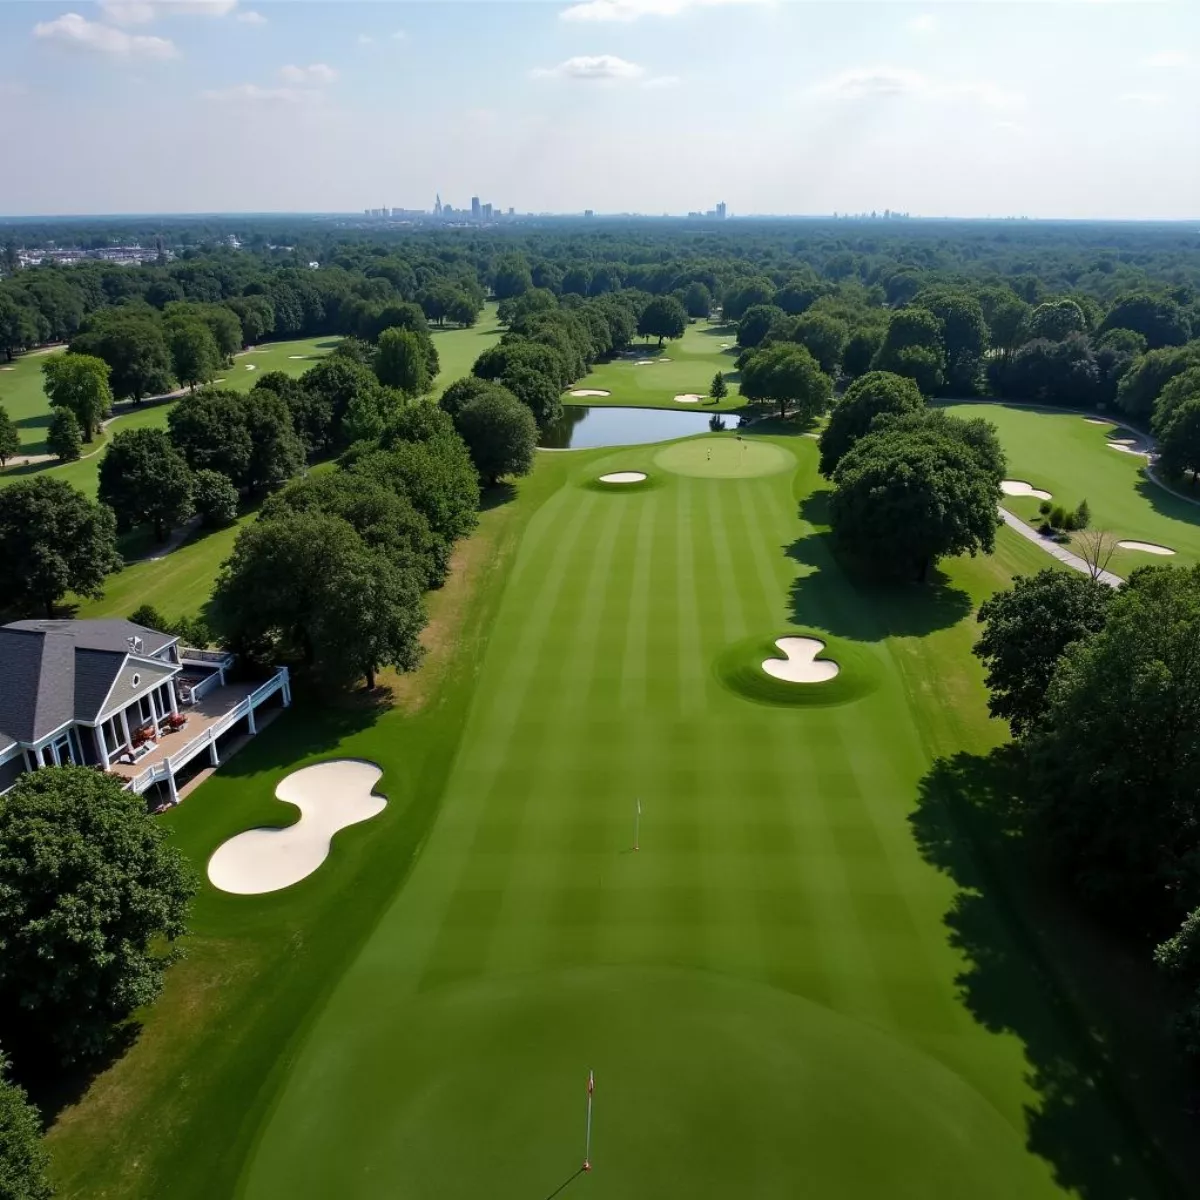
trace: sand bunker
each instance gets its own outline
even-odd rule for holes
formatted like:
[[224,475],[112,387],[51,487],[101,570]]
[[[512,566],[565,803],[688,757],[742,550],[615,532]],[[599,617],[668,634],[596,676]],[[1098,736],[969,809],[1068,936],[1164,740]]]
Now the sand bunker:
[[289,360],[303,360],[307,358],[307,355],[288,355]]
[[790,683],[821,683],[834,679],[839,673],[839,666],[831,660],[818,660],[817,656],[825,647],[825,643],[816,638],[806,637],[786,637],[776,639],[775,646],[787,656],[787,661],[773,658],[762,661],[762,669],[774,678]]
[[1122,439],[1110,439],[1106,444],[1112,449],[1121,452],[1146,457],[1145,451],[1141,449],[1135,444],[1128,440]]
[[15,367],[11,366],[0,366],[0,371],[15,371]]
[[687,394],[678,394],[674,396],[674,400],[679,403],[699,403],[703,398],[700,394],[689,393]]
[[648,476],[643,472],[635,471],[622,471],[605,474],[599,477],[600,482],[612,484],[626,484],[644,481]]
[[1084,417],[1084,422],[1096,425],[1109,425],[1113,423],[1103,419],[1091,417]]
[[661,360],[653,359],[639,359],[635,361],[635,365],[652,365]]
[[576,389],[569,392],[572,397],[607,397],[611,395],[610,391],[599,389]]
[[276,788],[276,797],[300,809],[300,820],[286,828],[254,828],[230,838],[215,851],[208,863],[208,878],[219,889],[233,894],[252,895],[276,891],[293,885],[314,872],[328,856],[333,835],[341,829],[379,815],[388,801],[371,791],[383,772],[376,764],[360,760],[341,759],[306,767],[289,775]]
[[1003,493],[1009,496],[1030,496],[1043,500],[1049,500],[1053,497],[1050,492],[1035,488],[1026,481],[1016,480],[1003,480],[1000,485]]
[[253,371],[257,370],[257,364],[250,364],[245,366],[245,371]]
[[1176,552],[1172,549],[1161,545],[1134,540],[1118,541],[1117,546],[1122,549],[1138,551],[1161,556],[1173,556]]

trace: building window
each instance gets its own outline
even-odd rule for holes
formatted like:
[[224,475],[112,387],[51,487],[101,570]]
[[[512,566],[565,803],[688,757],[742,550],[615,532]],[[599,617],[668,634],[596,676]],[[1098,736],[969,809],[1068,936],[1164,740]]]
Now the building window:
[[141,680],[139,673],[134,673],[131,678],[131,686],[136,689],[139,685]]

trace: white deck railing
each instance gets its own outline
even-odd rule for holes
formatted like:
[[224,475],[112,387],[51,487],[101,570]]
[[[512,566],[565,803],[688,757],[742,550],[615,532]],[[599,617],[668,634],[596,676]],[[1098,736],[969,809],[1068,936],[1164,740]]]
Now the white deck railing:
[[236,657],[228,651],[202,649],[184,646],[179,648],[180,662],[193,662],[206,664],[230,666]]
[[188,698],[180,697],[184,704],[193,705],[212,689],[223,685],[221,674],[214,673],[188,688]]
[[288,669],[281,666],[271,678],[235,705],[199,734],[190,740],[179,750],[157,763],[151,765],[132,779],[129,789],[139,794],[155,783],[165,780],[185,765],[273,694],[286,688],[289,676]]

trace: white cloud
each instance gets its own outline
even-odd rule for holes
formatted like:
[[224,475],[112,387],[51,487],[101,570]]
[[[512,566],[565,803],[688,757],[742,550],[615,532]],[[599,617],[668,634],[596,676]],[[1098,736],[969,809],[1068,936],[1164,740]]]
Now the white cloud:
[[390,38],[395,41],[402,41],[407,39],[407,32],[401,29],[393,32]]
[[1183,51],[1165,51],[1142,59],[1139,66],[1155,69],[1175,69],[1188,67],[1192,64],[1193,60],[1191,55]]
[[51,21],[37,24],[32,31],[34,37],[78,49],[123,57],[139,57],[163,59],[177,57],[178,51],[170,40],[153,36],[133,35],[97,22],[90,21],[76,13],[67,13]]
[[319,93],[295,88],[279,88],[265,87],[252,83],[245,83],[223,89],[209,90],[202,93],[204,100],[221,103],[278,104],[301,104],[319,99]]
[[1005,110],[1024,107],[1025,97],[987,81],[964,82],[934,79],[909,68],[853,68],[818,84],[809,90],[815,95],[850,101],[912,97],[930,101],[972,100],[990,109]]
[[375,39],[372,35],[360,33],[357,38],[358,44],[363,46],[375,44]]
[[912,32],[920,34],[929,34],[935,32],[938,28],[938,20],[933,14],[923,13],[910,19],[906,24],[907,28]]
[[601,55],[572,57],[552,68],[537,68],[532,73],[534,77],[548,78],[552,77],[583,81],[607,81],[636,79],[645,73],[643,67],[613,55]]
[[262,14],[253,10],[239,11],[235,16],[235,20],[239,23],[256,26],[261,26],[267,24],[267,18]]
[[278,73],[280,78],[286,83],[304,85],[328,85],[336,81],[339,73],[334,69],[322,63],[317,63],[306,66],[287,65],[281,68]]
[[689,9],[715,7],[724,5],[773,3],[773,0],[580,0],[559,12],[563,20],[586,22],[632,22],[646,16],[673,17]]
[[121,25],[133,25],[146,24],[167,15],[195,15],[220,17],[228,14],[236,8],[238,0],[98,0],[99,6],[109,20]]
[[1122,103],[1144,106],[1157,106],[1165,103],[1167,98],[1165,94],[1154,92],[1127,92],[1120,95],[1118,99]]
[[662,89],[668,89],[678,86],[681,82],[680,77],[673,75],[664,75],[652,77],[644,81],[643,86],[644,88],[657,90]]

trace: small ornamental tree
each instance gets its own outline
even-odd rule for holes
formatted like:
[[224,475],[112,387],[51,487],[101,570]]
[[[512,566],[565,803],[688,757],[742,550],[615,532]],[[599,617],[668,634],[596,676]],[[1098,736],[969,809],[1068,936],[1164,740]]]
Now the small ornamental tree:
[[0,468],[4,467],[10,459],[18,453],[20,446],[20,440],[18,427],[8,414],[6,409],[0,404]]
[[50,451],[62,462],[76,461],[80,458],[82,447],[82,433],[76,417],[69,409],[61,408],[54,411],[47,429],[46,442]]
[[66,409],[73,413],[79,425],[83,440],[90,442],[100,427],[101,421],[112,410],[113,396],[109,383],[110,369],[107,363],[94,356],[68,353],[47,357],[43,364],[44,387],[52,408]]
[[719,371],[714,376],[710,389],[710,397],[714,400],[718,402],[725,398],[728,393],[728,387],[723,373]]
[[158,996],[165,970],[175,955],[163,946],[186,933],[186,919],[198,881],[180,852],[166,844],[168,832],[147,814],[144,799],[122,789],[122,781],[87,767],[51,767],[21,775],[0,806],[0,1005],[5,1027],[55,1050],[64,1063],[90,1058],[106,1048],[117,1026]]
[[687,327],[688,317],[685,310],[678,300],[671,296],[658,296],[651,300],[642,311],[637,328],[638,333],[646,337],[657,337],[660,348],[665,338],[676,339],[682,337]]

